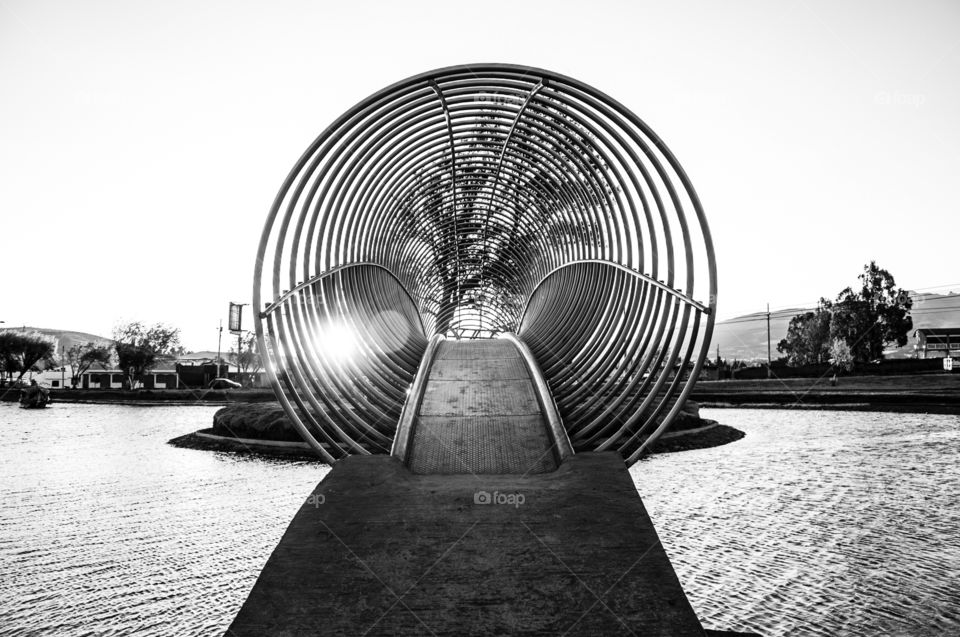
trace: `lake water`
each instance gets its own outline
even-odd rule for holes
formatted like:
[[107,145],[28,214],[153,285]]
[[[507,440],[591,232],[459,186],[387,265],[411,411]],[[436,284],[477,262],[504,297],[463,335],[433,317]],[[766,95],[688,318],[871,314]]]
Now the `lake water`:
[[856,412],[723,409],[702,411],[707,416],[746,431],[746,438],[726,446],[654,457],[631,470],[638,488],[696,612],[707,628],[752,630],[767,636],[782,635],[960,635],[960,416]]
[[[960,635],[960,593],[960,510],[960,418],[953,416],[763,410],[704,410],[705,415],[745,430],[747,438],[724,447],[659,456],[635,466],[632,473],[692,603],[707,627],[752,629],[766,635]],[[0,425],[5,433],[0,451],[0,633],[12,635],[220,635],[231,621],[293,515],[327,469],[315,463],[272,461],[169,447],[166,440],[209,424],[217,406],[56,405],[46,410],[21,410],[14,404],[0,402]]]
[[0,512],[0,633],[18,635],[220,635],[226,629],[295,512],[328,468],[315,464],[252,460],[232,455],[174,448],[164,443],[171,438],[210,425],[216,407],[56,404],[46,410],[23,410],[10,403],[0,403],[0,419],[5,441],[0,450],[0,486],[4,503]]

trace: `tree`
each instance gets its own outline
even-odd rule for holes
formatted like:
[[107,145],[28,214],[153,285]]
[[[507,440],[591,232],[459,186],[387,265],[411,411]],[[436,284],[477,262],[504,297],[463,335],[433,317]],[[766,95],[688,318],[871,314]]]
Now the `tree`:
[[913,326],[912,319],[909,314],[913,304],[908,293],[897,288],[893,276],[887,271],[878,267],[872,260],[860,275],[861,289],[857,294],[849,286],[839,294],[833,308],[833,318],[830,331],[832,339],[841,339],[848,343],[854,362],[867,362],[882,358],[885,345],[896,344],[899,348],[906,344],[908,335]]
[[778,343],[777,350],[787,355],[788,365],[795,366],[822,363],[829,357],[831,322],[832,318],[831,305],[828,301],[821,299],[820,307],[815,311],[810,311],[793,317],[789,324],[787,336]]
[[884,348],[892,343],[900,347],[906,344],[908,335],[913,325],[910,313],[912,301],[907,292],[897,288],[893,276],[871,261],[860,276],[861,288],[858,293],[849,287],[841,291],[834,303],[821,299],[821,307],[815,312],[807,312],[792,318],[787,335],[778,345],[778,351],[788,354],[788,364],[795,366],[812,363],[820,363],[832,358],[832,348],[836,340],[844,342],[848,348],[853,362],[867,362],[882,358]]
[[246,385],[252,384],[252,376],[256,374],[263,368],[262,359],[257,346],[256,335],[250,332],[240,343],[241,350],[238,352],[235,346],[231,348],[230,357],[232,361],[238,368],[240,382]]
[[67,350],[66,355],[72,371],[71,376],[71,382],[74,387],[79,386],[81,375],[90,369],[94,364],[98,364],[105,368],[111,366],[112,354],[110,345],[105,343],[89,342],[83,344],[76,344]]
[[849,345],[844,341],[840,339],[834,339],[830,347],[830,363],[835,367],[849,372],[853,369],[854,360]]
[[[505,141],[511,138],[511,120],[497,117],[498,103],[516,99],[513,95],[495,99],[476,116],[469,131],[457,145],[467,148],[470,161],[454,164],[447,157],[418,170],[415,183],[400,203],[404,210],[398,223],[401,236],[412,237],[404,248],[408,251],[427,254],[432,266],[427,276],[420,275],[425,297],[434,301],[424,312],[435,317],[437,333],[462,332],[465,314],[481,314],[485,308],[497,308],[497,316],[486,315],[484,324],[495,332],[513,329],[522,311],[520,281],[509,273],[525,270],[525,258],[538,248],[547,234],[554,242],[592,240],[602,249],[599,215],[584,215],[583,208],[592,208],[609,217],[613,189],[609,182],[595,176],[608,171],[591,133],[573,120],[561,103],[542,91],[529,105],[526,116],[539,118],[541,124],[563,133],[545,136],[532,127],[524,133],[530,140],[510,146],[509,162],[502,162]],[[556,149],[564,170],[546,166],[532,154],[533,140],[546,152]],[[523,205],[515,208],[504,202],[524,201],[521,192],[535,196],[539,214],[533,220]]]
[[182,354],[184,350],[180,343],[179,329],[158,323],[149,328],[139,321],[115,326],[113,334],[115,342],[114,346],[117,356],[118,366],[127,376],[127,384],[132,388],[142,381],[144,374],[152,368],[159,356]]
[[55,365],[56,338],[37,332],[32,332],[5,330],[0,333],[0,364],[6,374],[12,377],[14,373],[18,374],[17,380],[21,380],[28,371],[37,371],[42,367],[47,367]]

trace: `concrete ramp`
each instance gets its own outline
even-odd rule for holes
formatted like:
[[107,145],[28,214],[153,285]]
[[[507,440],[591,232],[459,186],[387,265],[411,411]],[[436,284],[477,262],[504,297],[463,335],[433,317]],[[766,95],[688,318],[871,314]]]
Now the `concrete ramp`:
[[475,341],[446,341],[439,344],[414,424],[408,466],[415,474],[527,474],[548,472],[556,469],[557,461],[530,373],[516,345],[506,340],[479,340]]
[[705,634],[682,589],[623,462],[616,452],[576,454],[551,473],[524,476],[414,475],[396,457],[354,456],[341,460],[308,497],[268,561],[249,596],[227,633],[231,637],[341,635],[406,636],[566,635],[571,636],[617,635],[701,637]]

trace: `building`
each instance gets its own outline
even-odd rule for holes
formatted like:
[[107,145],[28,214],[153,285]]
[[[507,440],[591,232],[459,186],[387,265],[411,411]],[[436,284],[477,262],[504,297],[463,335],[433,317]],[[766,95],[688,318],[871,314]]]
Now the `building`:
[[42,386],[53,388],[59,388],[70,387],[72,376],[72,369],[70,365],[59,367],[53,367],[34,373],[30,373],[29,378],[36,380]]
[[[174,359],[161,357],[155,362],[155,367],[147,371],[134,389],[173,389],[179,387],[180,383]],[[92,368],[80,375],[78,388],[87,389],[123,389],[127,376],[124,370],[114,368],[108,369],[96,363]]]
[[[80,388],[87,389],[122,389],[127,376],[122,370],[114,369],[92,369],[83,373],[80,378]],[[136,388],[147,389],[172,389],[179,387],[179,378],[175,369],[152,369],[146,373]]]
[[[122,389],[126,374],[120,369],[108,369],[98,366],[80,374],[78,388],[87,389]],[[42,386],[57,389],[72,387],[72,368],[68,366],[62,366],[31,373],[24,377],[24,381],[35,380]],[[163,367],[148,371],[136,388],[151,389],[169,389],[176,388],[181,384],[176,369]]]
[[[216,378],[226,378],[238,380],[241,375],[243,381],[254,387],[269,387],[265,373],[261,370],[255,373],[250,372],[239,374],[236,365],[229,365],[225,362],[218,366],[215,357],[205,356],[203,352],[179,357],[162,357],[156,362],[156,366],[148,371],[134,389],[182,389],[205,388]],[[125,371],[114,368],[106,368],[98,364],[80,375],[77,389],[123,389],[126,376]],[[53,388],[70,388],[72,384],[72,368],[68,365],[63,367],[55,367],[39,372],[32,372],[24,378],[25,382],[34,379],[43,386]]]
[[921,359],[960,356],[960,327],[953,328],[921,328],[916,330],[914,334],[917,340],[916,348],[916,357]]

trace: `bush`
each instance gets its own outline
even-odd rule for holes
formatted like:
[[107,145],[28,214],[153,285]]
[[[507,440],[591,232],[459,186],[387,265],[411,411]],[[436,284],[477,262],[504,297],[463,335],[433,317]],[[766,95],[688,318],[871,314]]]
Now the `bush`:
[[289,441],[303,441],[291,423],[282,407],[276,403],[237,403],[218,410],[213,416],[213,432],[217,435],[244,438]]

